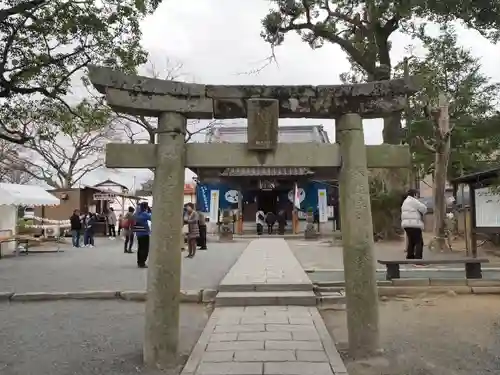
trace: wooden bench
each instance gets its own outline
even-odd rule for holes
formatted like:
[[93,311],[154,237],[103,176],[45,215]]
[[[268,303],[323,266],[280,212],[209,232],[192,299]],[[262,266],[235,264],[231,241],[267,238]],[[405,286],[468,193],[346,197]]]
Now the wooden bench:
[[414,259],[392,260],[378,260],[378,264],[386,265],[387,270],[386,273],[386,280],[399,279],[400,277],[400,265],[438,265],[461,264],[465,265],[466,278],[471,279],[481,279],[482,277],[481,263],[489,263],[489,260],[484,258],[462,258],[460,259],[442,259],[426,260]]
[[28,255],[29,243],[29,238],[24,236],[0,236],[0,260],[2,257],[2,245],[5,243],[15,242],[16,244],[16,251],[17,253],[17,248],[20,244],[24,244],[25,249],[23,252]]

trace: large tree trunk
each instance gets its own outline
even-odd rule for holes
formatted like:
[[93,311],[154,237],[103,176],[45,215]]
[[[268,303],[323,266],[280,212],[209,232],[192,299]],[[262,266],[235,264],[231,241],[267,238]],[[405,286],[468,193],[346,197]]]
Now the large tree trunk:
[[[377,225],[374,226],[374,232],[382,236],[382,238],[390,240],[401,239],[400,234],[398,229],[400,228],[400,204],[398,201],[397,208],[391,207],[384,203],[383,208],[375,206],[375,210],[374,214],[377,219]],[[385,170],[380,170],[372,174],[372,178],[382,178],[383,184],[385,188],[383,192],[374,192],[374,194],[381,193],[385,196],[392,199],[388,199],[393,203],[395,197],[402,196],[409,186],[408,181],[408,169],[387,169]],[[402,131],[401,124],[401,113],[393,113],[384,119],[383,136],[383,142],[389,144],[394,144],[399,145],[401,142]],[[391,70],[389,57],[387,48],[386,54],[387,56],[385,65],[378,68],[376,74],[368,76],[370,81],[391,80]],[[386,220],[381,219],[386,218]]]
[[387,144],[392,144],[399,145],[401,142],[402,129],[401,124],[401,113],[393,113],[388,117],[384,118],[383,137],[383,142]]
[[439,98],[439,118],[437,119],[435,155],[435,166],[433,190],[434,208],[434,238],[431,243],[430,248],[438,251],[449,250],[446,239],[446,201],[445,192],[450,149],[450,130],[448,108],[448,102],[445,95],[441,94]]

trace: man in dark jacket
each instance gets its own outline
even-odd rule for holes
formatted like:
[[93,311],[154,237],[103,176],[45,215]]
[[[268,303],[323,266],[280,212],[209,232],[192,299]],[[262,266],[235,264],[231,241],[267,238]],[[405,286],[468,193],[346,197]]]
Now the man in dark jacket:
[[72,243],[73,247],[79,248],[80,246],[80,239],[82,228],[82,223],[79,210],[74,210],[73,214],[70,218],[70,226],[72,234]]
[[265,219],[266,222],[268,227],[268,234],[273,234],[273,228],[276,221],[276,215],[272,212],[268,212]]
[[148,203],[143,201],[140,205],[134,216],[133,221],[134,219],[133,231],[137,238],[137,263],[139,268],[147,268],[146,263],[149,254],[150,236],[150,231],[149,222],[151,219],[152,214],[148,212]]
[[286,211],[282,209],[281,209],[278,214],[277,216],[278,228],[278,234],[283,235],[284,235],[285,231],[286,223],[287,225],[287,220]]
[[205,216],[203,212],[199,211],[198,210],[199,222],[199,229],[200,235],[197,242],[198,242],[197,245],[200,246],[200,250],[207,250],[207,225]]

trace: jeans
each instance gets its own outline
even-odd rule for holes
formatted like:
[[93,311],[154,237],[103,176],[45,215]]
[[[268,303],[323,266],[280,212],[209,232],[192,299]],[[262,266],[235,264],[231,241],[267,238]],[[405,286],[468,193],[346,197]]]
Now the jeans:
[[80,242],[81,230],[75,229],[73,229],[72,232],[72,243],[73,247],[80,247]]
[[149,253],[149,249],[150,237],[149,235],[144,235],[140,236],[137,236],[137,264],[140,266],[144,266],[148,257]]
[[110,224],[108,225],[109,237],[116,237],[115,225]]
[[90,245],[94,246],[94,234],[93,230],[87,229],[86,229],[84,233],[84,245]]
[[423,259],[423,244],[422,229],[418,228],[404,228],[407,236],[407,259]]
[[134,233],[131,231],[130,230],[128,234],[127,231],[125,231],[125,235],[124,250],[125,251],[131,252],[134,241]]

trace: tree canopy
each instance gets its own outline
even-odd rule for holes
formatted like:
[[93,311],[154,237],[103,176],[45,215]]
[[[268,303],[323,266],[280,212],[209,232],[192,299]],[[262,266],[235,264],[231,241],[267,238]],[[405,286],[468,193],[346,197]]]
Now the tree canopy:
[[[340,46],[355,67],[365,74],[367,80],[383,80],[391,78],[393,67],[390,54],[391,48],[390,37],[396,30],[417,37],[425,36],[425,25],[429,22],[437,22],[443,24],[456,20],[461,20],[469,27],[477,30],[485,37],[493,41],[498,41],[500,37],[500,3],[495,0],[454,0],[448,1],[426,0],[370,0],[366,1],[352,0],[270,0],[275,6],[263,20],[263,38],[274,46],[282,44],[288,32],[296,32],[313,48],[319,48],[326,42]],[[399,143],[401,138],[399,117],[393,117],[384,120],[384,142],[389,143]]]
[[[427,36],[422,38],[423,46],[428,50],[425,57],[412,56],[408,60],[408,74],[421,76],[423,87],[422,92],[410,99],[410,105],[406,116],[408,141],[413,145],[415,164],[421,166],[421,176],[433,172],[436,147],[435,123],[425,114],[425,107],[433,102],[442,92],[448,96],[450,105],[449,109],[450,123],[452,127],[450,160],[448,168],[448,179],[459,176],[476,168],[483,163],[488,163],[498,159],[497,151],[500,147],[498,103],[499,85],[490,83],[490,79],[481,70],[480,61],[472,55],[470,51],[458,45],[456,30],[448,26],[443,26],[439,35],[433,37]],[[395,70],[396,75],[403,75],[403,64],[399,64]]]
[[141,32],[139,26],[139,21],[158,6],[160,0],[29,0],[25,1],[4,0],[0,12],[0,98],[4,99],[0,115],[0,139],[22,144],[30,138],[4,119],[19,110],[17,105],[42,98],[55,101],[63,101],[65,96],[70,93],[73,78],[90,63],[115,67],[127,71],[133,71],[136,66],[146,61],[146,53],[140,45]]

